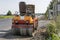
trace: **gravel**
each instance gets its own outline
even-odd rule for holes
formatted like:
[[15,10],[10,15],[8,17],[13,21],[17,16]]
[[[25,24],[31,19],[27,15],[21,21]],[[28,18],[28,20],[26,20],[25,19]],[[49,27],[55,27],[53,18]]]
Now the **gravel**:
[[46,34],[46,28],[42,29],[41,29],[36,32],[34,36],[35,37],[33,37],[29,40],[45,40]]

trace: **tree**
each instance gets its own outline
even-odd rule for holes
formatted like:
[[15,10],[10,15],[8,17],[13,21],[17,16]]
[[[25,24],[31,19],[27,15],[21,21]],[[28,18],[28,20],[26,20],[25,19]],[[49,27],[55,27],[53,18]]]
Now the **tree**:
[[12,15],[11,11],[9,10],[7,13],[7,15]]

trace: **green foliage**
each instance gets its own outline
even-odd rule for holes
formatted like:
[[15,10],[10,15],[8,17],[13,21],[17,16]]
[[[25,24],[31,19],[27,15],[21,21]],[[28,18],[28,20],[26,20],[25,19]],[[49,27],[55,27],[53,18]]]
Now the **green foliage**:
[[52,33],[52,40],[60,40],[60,39],[58,35],[54,33]]
[[48,20],[48,12],[49,8],[48,7],[45,13],[46,20],[47,18]]
[[48,9],[53,9],[53,2],[51,2],[50,6],[49,4],[50,8]]
[[2,16],[0,16],[0,19],[5,18]]
[[56,31],[56,25],[51,23],[47,25],[47,32],[50,33],[55,33]]
[[48,24],[47,26],[47,30],[48,38],[47,36],[46,40],[60,40],[59,36],[56,34],[56,28],[57,30],[56,23],[54,21],[50,21],[52,22]]
[[59,36],[57,34],[53,33],[49,35],[52,35],[50,36],[45,40],[60,40]]
[[11,11],[9,10],[7,13],[7,15],[12,15]]

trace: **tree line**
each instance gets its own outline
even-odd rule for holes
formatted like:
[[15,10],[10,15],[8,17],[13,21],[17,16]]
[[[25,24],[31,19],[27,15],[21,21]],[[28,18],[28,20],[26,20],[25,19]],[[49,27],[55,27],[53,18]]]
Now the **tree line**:
[[12,15],[12,12],[9,10],[6,15],[8,16]]

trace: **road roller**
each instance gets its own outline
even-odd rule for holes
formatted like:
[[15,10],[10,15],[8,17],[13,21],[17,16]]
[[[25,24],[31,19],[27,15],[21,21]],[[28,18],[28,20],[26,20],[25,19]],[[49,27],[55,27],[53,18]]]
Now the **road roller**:
[[17,34],[15,33],[22,35],[27,35],[32,36],[32,34],[36,29],[37,31],[38,23],[38,19],[35,15],[35,5],[31,4],[27,4],[24,2],[19,2],[19,16],[18,14],[14,15],[14,17],[12,19],[12,24],[11,31],[12,29],[12,34]]

